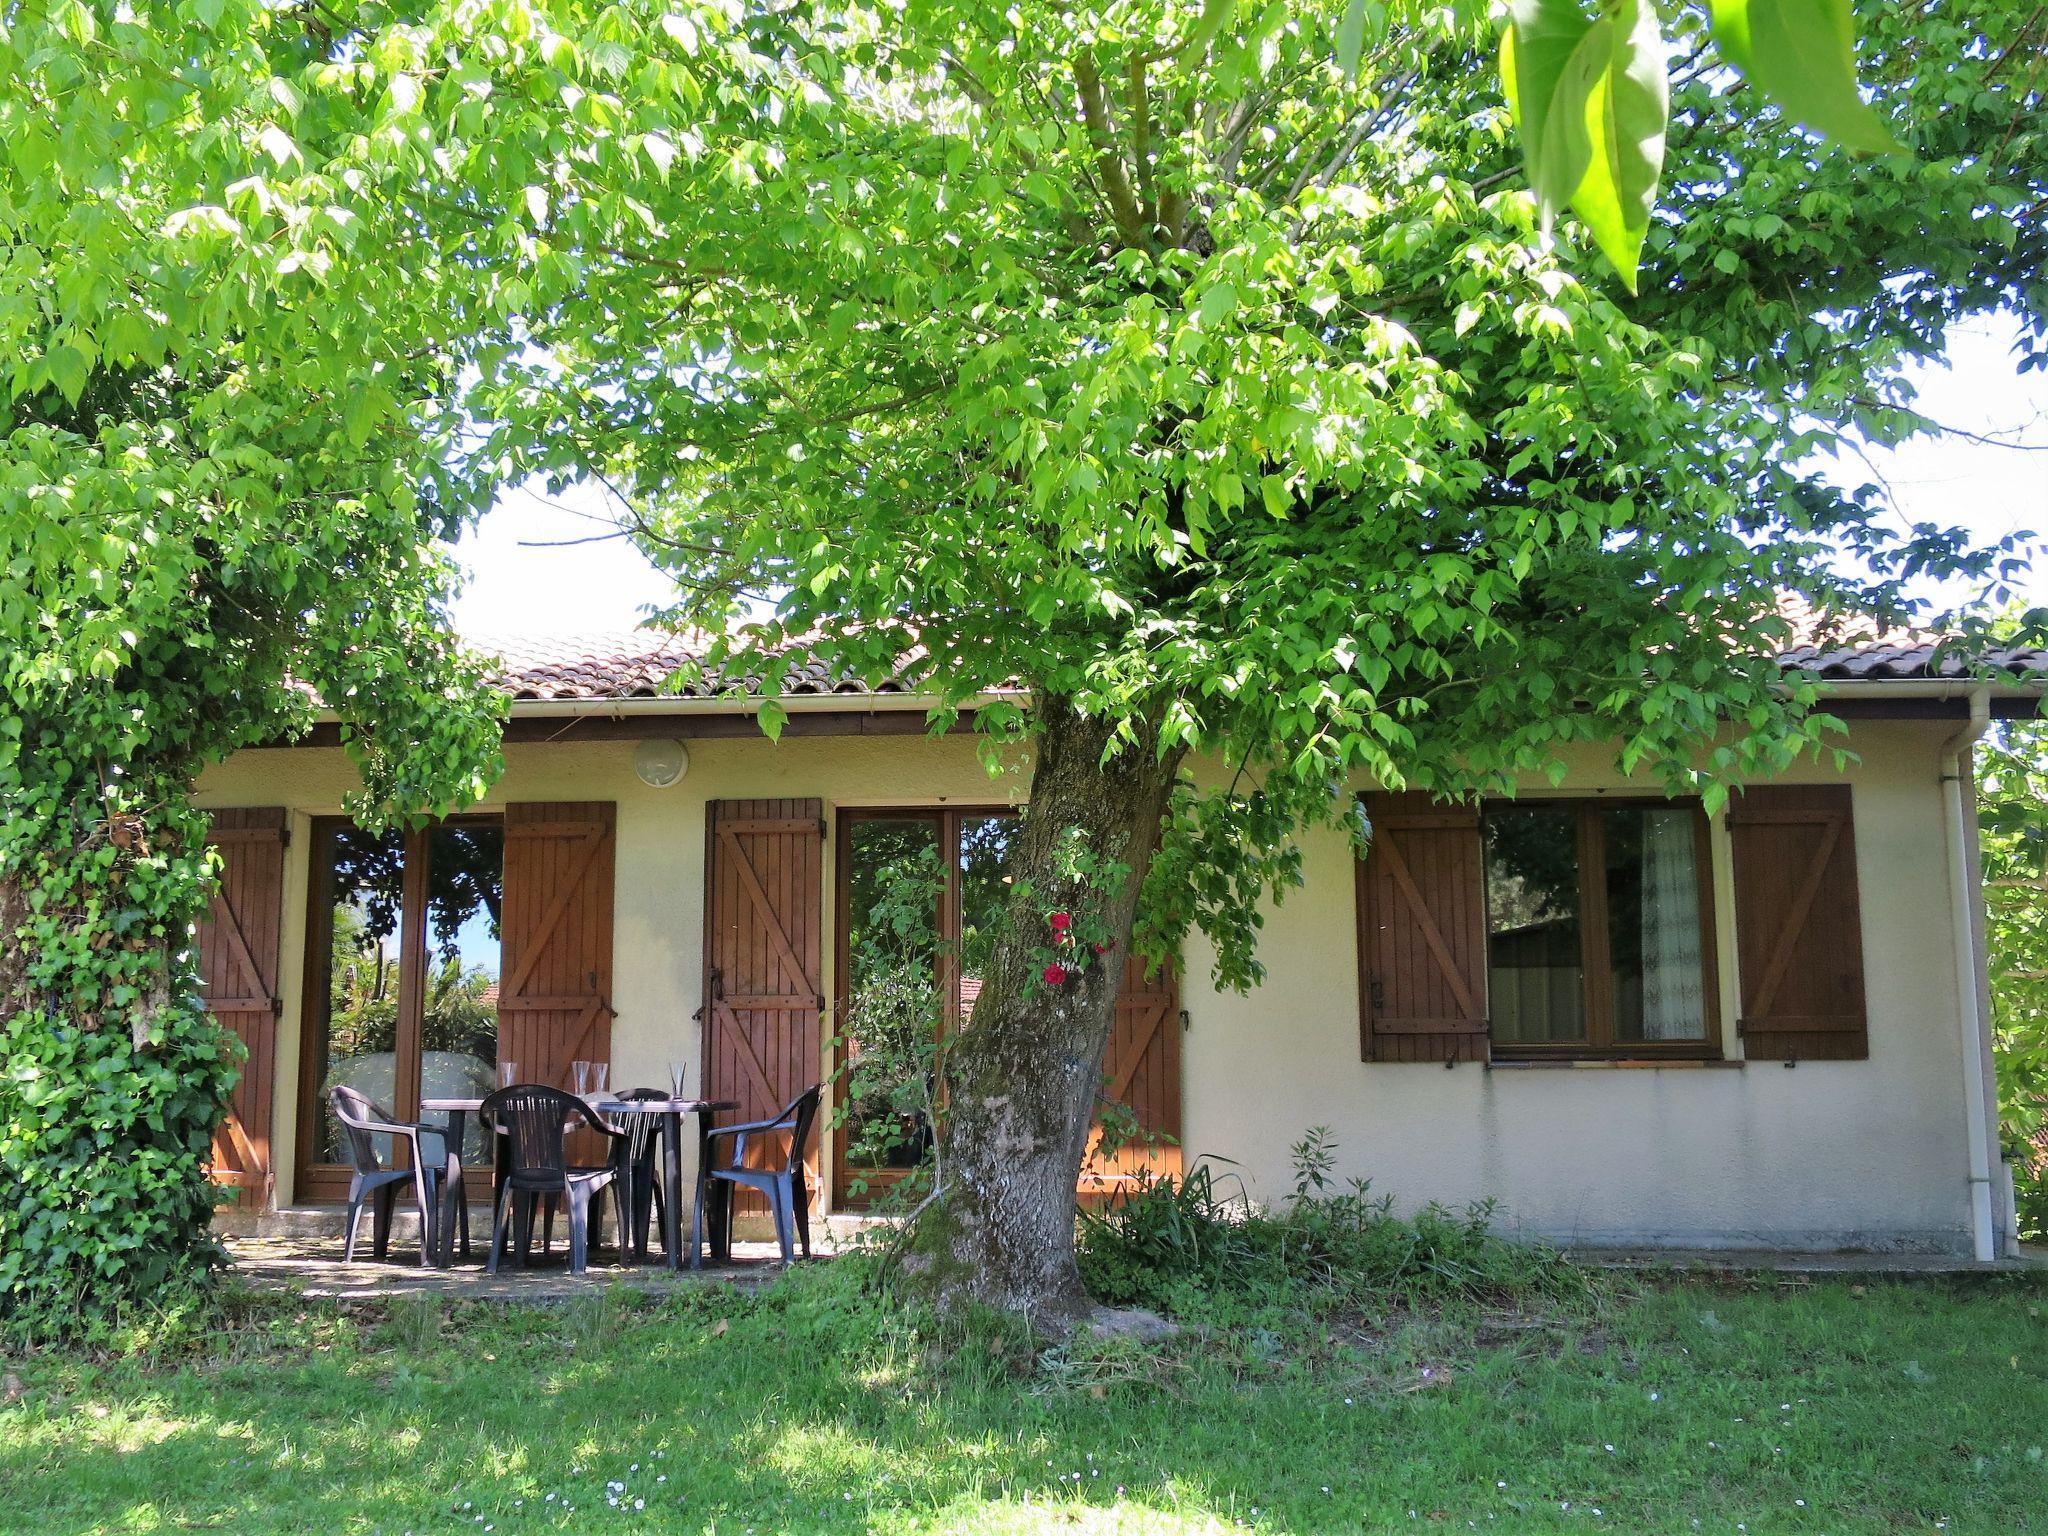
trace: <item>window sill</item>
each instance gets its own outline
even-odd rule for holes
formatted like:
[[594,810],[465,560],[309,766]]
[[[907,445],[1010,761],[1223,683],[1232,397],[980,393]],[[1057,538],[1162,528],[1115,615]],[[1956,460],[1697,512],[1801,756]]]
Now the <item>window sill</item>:
[[1744,1060],[1721,1058],[1639,1058],[1494,1059],[1487,1064],[1487,1070],[1571,1070],[1600,1069],[1645,1070],[1742,1069],[1747,1065]]

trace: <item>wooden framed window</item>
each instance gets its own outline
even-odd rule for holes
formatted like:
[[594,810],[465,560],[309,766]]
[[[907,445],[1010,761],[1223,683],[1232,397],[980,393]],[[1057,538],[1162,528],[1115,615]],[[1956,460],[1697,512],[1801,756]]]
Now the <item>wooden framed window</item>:
[[1488,1013],[1494,1059],[1697,1057],[1719,1056],[1721,1033],[1708,823],[1697,802],[1602,799],[1488,802],[1480,815],[1484,892]]

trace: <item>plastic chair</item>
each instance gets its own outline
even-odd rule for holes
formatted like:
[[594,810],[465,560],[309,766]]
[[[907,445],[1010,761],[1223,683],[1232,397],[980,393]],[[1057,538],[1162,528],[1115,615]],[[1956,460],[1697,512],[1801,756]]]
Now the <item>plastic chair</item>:
[[[646,1260],[651,1222],[660,1213],[665,1221],[666,1197],[656,1166],[656,1144],[665,1127],[661,1114],[646,1112],[631,1112],[618,1116],[617,1128],[627,1140],[616,1148],[621,1188],[618,1198],[620,1208],[621,1252],[625,1252],[630,1237],[634,1258]],[[660,1088],[637,1088],[617,1093],[617,1099],[625,1103],[667,1101],[673,1095]]]
[[[411,1183],[420,1221],[422,1266],[432,1265],[449,1222],[459,1207],[463,1250],[469,1251],[468,1208],[464,1199],[459,1149],[451,1146],[444,1128],[422,1123],[398,1121],[361,1092],[339,1084],[328,1091],[329,1106],[343,1133],[352,1168],[347,1214],[344,1262],[354,1263],[361,1215],[365,1203],[373,1204],[373,1256],[386,1258],[394,1201],[401,1185]],[[392,1167],[383,1161],[374,1138],[381,1133],[406,1141],[410,1149],[410,1167]],[[421,1139],[431,1136],[441,1143],[441,1157],[431,1160],[425,1156]]]
[[[809,1199],[804,1159],[819,1105],[820,1087],[812,1086],[771,1119],[713,1129],[707,1133],[705,1159],[700,1165],[692,1234],[693,1252],[700,1249],[706,1197],[714,1193],[723,1201],[722,1219],[718,1227],[725,1240],[720,1260],[730,1260],[731,1207],[735,1188],[743,1186],[761,1191],[769,1201],[784,1266],[792,1263],[792,1227],[805,1258],[812,1257],[807,1224]],[[780,1168],[753,1169],[743,1166],[749,1136],[788,1131],[791,1140],[787,1160]],[[709,1166],[713,1143],[723,1137],[734,1137],[730,1167]]]
[[[534,1203],[550,1196],[567,1201],[570,1224],[569,1272],[578,1276],[587,1270],[591,1205],[597,1201],[601,1226],[602,1196],[619,1174],[618,1145],[628,1138],[607,1124],[581,1098],[545,1085],[525,1084],[499,1089],[484,1099],[478,1111],[481,1125],[499,1136],[499,1177],[494,1208],[493,1239],[487,1270],[495,1275],[503,1251],[505,1231],[515,1195],[526,1199],[528,1227]],[[566,1136],[580,1122],[613,1142],[613,1152],[602,1167],[572,1168],[567,1161]],[[521,1261],[527,1259],[522,1242]]]

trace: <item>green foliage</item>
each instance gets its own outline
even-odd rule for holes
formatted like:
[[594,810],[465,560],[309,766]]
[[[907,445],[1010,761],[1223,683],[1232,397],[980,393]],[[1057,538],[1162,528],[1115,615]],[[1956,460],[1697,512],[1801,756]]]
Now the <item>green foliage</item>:
[[1878,114],[1859,96],[1855,63],[1855,31],[1850,0],[1711,0],[1714,38],[1724,59],[1756,84],[1767,97],[1795,121],[1854,150],[1877,154],[1898,152],[1902,147]]
[[117,8],[68,3],[17,7],[0,27],[0,134],[13,149],[0,172],[12,256],[0,285],[0,340],[12,362],[0,406],[0,1040],[0,1309],[17,1329],[91,1329],[203,1283],[209,1266],[207,1148],[237,1068],[231,1045],[197,1004],[191,937],[213,879],[202,820],[184,806],[196,774],[239,747],[293,736],[330,709],[363,778],[357,807],[369,819],[459,803],[482,792],[497,766],[496,705],[443,633],[452,572],[433,540],[476,505],[486,478],[457,475],[447,452],[457,319],[447,290],[400,277],[423,260],[415,225],[379,227],[332,165],[327,195],[273,189],[326,147],[359,141],[338,80],[321,102],[298,85],[337,67],[302,21],[257,5]]
[[[1631,294],[1637,291],[1642,248],[1658,197],[1670,111],[1670,74],[1656,0],[1603,0],[1589,18],[1581,0],[1512,0],[1502,42],[1500,77],[1523,144],[1524,162],[1546,232],[1557,213],[1571,206]],[[1711,0],[1712,36],[1722,63],[1743,77],[1792,120],[1853,151],[1890,154],[1903,148],[1858,92],[1851,0]]]
[[943,1069],[943,1004],[938,982],[941,947],[935,920],[946,875],[937,847],[921,838],[885,857],[861,886],[870,893],[849,934],[849,986],[834,1044],[841,1062],[834,1096],[833,1127],[841,1134],[852,1175],[847,1193],[857,1198],[870,1194],[869,1168],[901,1168],[905,1176],[889,1193],[893,1204],[906,1208],[931,1190],[944,1107],[938,1089]]
[[2048,1231],[2048,726],[2032,721],[1999,725],[1978,749],[1979,801],[1994,1039],[2002,1139],[2014,1169],[2021,1236],[2038,1242]]
[[1407,1219],[1394,1214],[1391,1196],[1374,1197],[1364,1179],[1339,1187],[1332,1178],[1335,1148],[1325,1128],[1312,1128],[1293,1148],[1295,1183],[1287,1205],[1270,1211],[1256,1207],[1210,1159],[1197,1159],[1182,1176],[1151,1179],[1103,1212],[1083,1212],[1079,1258],[1091,1294],[1111,1303],[1141,1305],[1174,1314],[1208,1311],[1219,1302],[1283,1299],[1313,1308],[1359,1308],[1374,1316],[1394,1305],[1457,1299],[1498,1301],[1580,1294],[1585,1277],[1552,1250],[1507,1242],[1490,1233],[1491,1205],[1479,1204],[1460,1215],[1431,1204]]

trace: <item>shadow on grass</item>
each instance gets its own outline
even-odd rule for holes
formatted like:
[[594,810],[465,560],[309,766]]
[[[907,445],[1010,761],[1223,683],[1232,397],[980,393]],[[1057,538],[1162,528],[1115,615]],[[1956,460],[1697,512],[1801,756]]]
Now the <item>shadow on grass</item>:
[[1027,1357],[980,1339],[938,1371],[910,1327],[845,1276],[802,1275],[757,1297],[715,1291],[648,1304],[610,1292],[548,1311],[421,1300],[383,1309],[267,1306],[190,1358],[162,1368],[35,1358],[18,1363],[26,1394],[0,1413],[0,1531],[66,1532],[214,1528],[243,1532],[623,1529],[657,1531],[1142,1531],[1412,1529],[1450,1522],[1511,1530],[1734,1530],[1886,1530],[1947,1519],[1949,1530],[2030,1531],[2042,1519],[2048,1390],[2041,1287],[1675,1285],[1560,1315],[1412,1318],[1390,1327],[1276,1313],[1186,1341],[1167,1356]]

